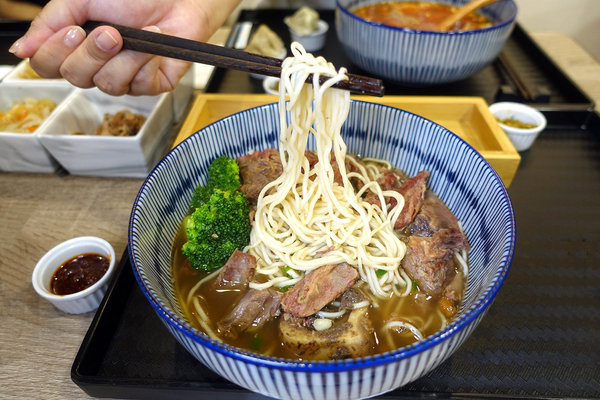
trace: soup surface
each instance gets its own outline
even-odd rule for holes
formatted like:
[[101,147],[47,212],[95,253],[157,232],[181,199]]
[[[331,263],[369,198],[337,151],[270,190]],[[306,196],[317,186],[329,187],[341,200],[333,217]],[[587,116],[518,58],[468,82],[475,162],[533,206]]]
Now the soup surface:
[[[414,1],[408,1],[404,2],[385,2],[375,3],[352,10],[354,14],[369,21],[391,26],[420,30],[433,31],[439,31],[439,24],[446,18],[458,9],[458,7],[451,5],[439,3],[433,3]],[[457,22],[451,30],[459,31],[479,29],[492,26],[493,22],[488,18],[478,13],[472,12]]]
[[[307,317],[293,320],[303,327],[297,329],[285,320],[290,317],[288,313],[283,312],[259,326],[252,326],[231,336],[224,331],[220,322],[230,316],[249,292],[247,287],[240,288],[218,287],[219,270],[209,273],[193,268],[181,249],[187,239],[183,223],[173,243],[172,264],[175,289],[180,305],[187,319],[195,328],[232,346],[271,356],[299,360],[341,359],[357,356],[338,349],[357,344],[365,348],[360,350],[360,356],[376,354],[394,350],[412,344],[444,328],[455,316],[462,301],[466,279],[466,251],[461,252],[463,263],[458,260],[452,251],[443,256],[443,262],[449,261],[449,270],[442,287],[433,295],[413,280],[405,295],[395,295],[383,298],[372,295],[367,284],[360,279],[341,296],[316,313]],[[429,207],[427,213],[438,212],[433,210],[443,208],[445,212],[450,212],[432,192],[427,192],[422,210]],[[414,224],[395,233],[411,247],[410,237],[420,235],[414,231],[422,228]],[[353,304],[368,303],[358,308],[347,308],[342,316],[334,316],[342,309],[343,297],[350,294],[355,298]],[[307,335],[312,335],[322,348],[333,347],[327,350],[316,350],[308,344]],[[330,326],[319,332],[316,326],[319,319],[333,321]],[[282,296],[293,289],[289,287],[274,288]],[[446,244],[442,240],[434,245],[435,253]],[[398,170],[391,169],[403,176],[404,183],[412,180]],[[359,321],[368,321],[365,329],[356,326]],[[341,341],[345,345],[339,346],[338,336],[344,337]],[[254,280],[260,283],[262,278],[254,276]],[[433,263],[442,263],[440,258]],[[293,335],[304,336],[299,339]],[[427,206],[433,201],[433,207]]]

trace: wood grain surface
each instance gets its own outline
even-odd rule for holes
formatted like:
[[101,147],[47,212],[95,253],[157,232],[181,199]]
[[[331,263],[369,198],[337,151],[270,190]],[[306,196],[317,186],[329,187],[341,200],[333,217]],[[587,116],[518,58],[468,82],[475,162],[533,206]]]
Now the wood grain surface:
[[112,245],[119,260],[126,247],[129,214],[142,179],[93,178],[69,176],[61,177],[51,174],[30,174],[0,173],[0,310],[2,322],[0,326],[0,398],[76,399],[89,397],[69,379],[71,366],[83,338],[93,317],[93,312],[77,315],[65,314],[37,295],[31,284],[31,274],[37,262],[45,252],[60,242],[77,236],[90,235],[102,237]]
[[[70,315],[62,313],[37,295],[31,284],[31,274],[36,263],[45,252],[55,245],[70,238],[83,235],[94,235],[104,238],[112,244],[119,259],[126,247],[128,219],[133,202],[141,183],[142,179],[97,178],[69,176],[61,177],[51,174],[0,173],[0,319],[0,399],[69,399],[90,398],[70,378],[71,365],[94,314]],[[542,47],[589,96],[600,103],[600,65],[571,40],[559,33],[532,34]]]

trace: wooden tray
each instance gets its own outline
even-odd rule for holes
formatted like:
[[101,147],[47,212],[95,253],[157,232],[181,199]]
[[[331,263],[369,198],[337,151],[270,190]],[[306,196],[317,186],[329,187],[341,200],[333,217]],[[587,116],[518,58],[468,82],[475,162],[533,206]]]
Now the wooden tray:
[[[353,99],[379,103],[403,109],[429,119],[445,127],[465,140],[484,156],[497,172],[507,188],[512,181],[520,161],[520,156],[506,135],[488,109],[488,105],[482,97],[454,97],[442,96],[438,97],[422,96],[385,96],[381,98],[366,96],[352,96]],[[253,107],[278,101],[276,96],[261,94],[199,94],[195,100],[174,142],[176,145],[195,132],[209,124],[228,115]]]

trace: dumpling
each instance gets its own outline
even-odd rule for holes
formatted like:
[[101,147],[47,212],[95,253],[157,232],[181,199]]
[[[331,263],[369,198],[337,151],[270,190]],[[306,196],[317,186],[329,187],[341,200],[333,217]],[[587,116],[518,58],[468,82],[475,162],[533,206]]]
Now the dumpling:
[[289,28],[293,30],[300,36],[304,36],[309,35],[316,31],[318,26],[319,16],[318,12],[313,9],[309,7],[302,7],[293,14],[292,16],[284,18],[284,22]]
[[280,58],[284,56],[285,50],[284,44],[280,37],[265,24],[261,24],[251,37],[245,51],[271,57]]

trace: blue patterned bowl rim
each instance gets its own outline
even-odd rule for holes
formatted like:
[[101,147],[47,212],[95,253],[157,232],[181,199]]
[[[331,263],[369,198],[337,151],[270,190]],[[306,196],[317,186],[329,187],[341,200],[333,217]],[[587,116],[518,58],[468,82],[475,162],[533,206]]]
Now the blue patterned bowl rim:
[[338,9],[351,18],[371,26],[410,34],[417,34],[445,36],[466,36],[479,34],[488,31],[497,30],[511,24],[515,21],[517,14],[517,7],[513,0],[505,0],[514,6],[514,13],[507,19],[497,24],[495,24],[490,27],[470,30],[462,31],[450,31],[444,32],[423,30],[407,28],[396,27],[366,20],[356,15],[340,3],[340,0],[336,0],[336,5]]
[[[163,321],[202,345],[226,356],[250,364],[297,372],[338,372],[375,367],[409,358],[445,341],[464,329],[477,319],[492,303],[507,276],[513,259],[516,239],[516,226],[513,206],[507,191],[501,179],[489,164],[472,146],[449,130],[428,119],[405,110],[399,110],[420,119],[425,120],[441,128],[446,134],[454,136],[466,146],[466,150],[486,164],[493,173],[493,181],[497,188],[501,190],[503,200],[509,216],[509,225],[507,234],[508,244],[503,261],[498,267],[492,284],[478,301],[444,329],[416,343],[393,351],[355,359],[328,361],[299,361],[262,355],[234,347],[212,339],[192,326],[163,303],[154,291],[141,276],[136,260],[134,249],[136,245],[132,235],[135,213],[141,198],[155,171],[172,157],[177,157],[178,148],[191,139],[193,135],[185,139],[166,154],[153,169],[143,183],[134,201],[129,223],[128,236],[128,249],[134,275],[139,286],[147,299]],[[275,103],[271,103],[245,110],[223,118],[194,133],[198,136],[206,128],[243,114],[252,112],[253,109],[262,109],[272,107]],[[393,109],[395,108],[385,105],[377,104],[377,106]],[[351,100],[355,102],[364,103],[363,101]]]

